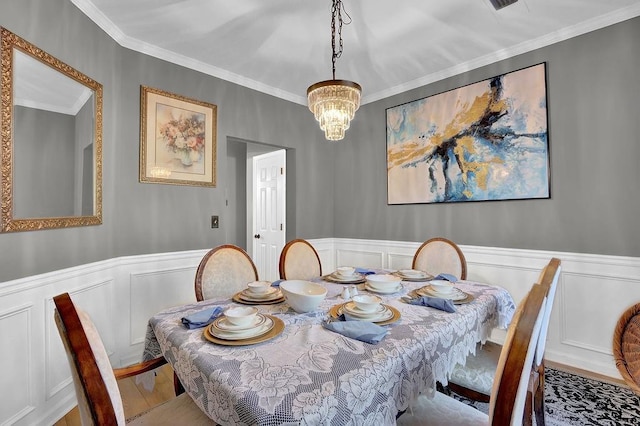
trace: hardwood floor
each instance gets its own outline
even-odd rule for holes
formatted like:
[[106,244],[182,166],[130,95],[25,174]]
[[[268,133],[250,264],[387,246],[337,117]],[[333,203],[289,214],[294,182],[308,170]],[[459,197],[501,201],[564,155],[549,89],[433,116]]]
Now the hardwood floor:
[[[173,370],[168,364],[156,370],[156,377],[154,389],[151,392],[145,389],[142,383],[137,384],[135,377],[128,378],[118,381],[119,387],[124,404],[125,417],[130,418],[174,397],[173,378]],[[78,408],[76,407],[69,411],[64,417],[54,424],[54,426],[80,426],[81,424]]]

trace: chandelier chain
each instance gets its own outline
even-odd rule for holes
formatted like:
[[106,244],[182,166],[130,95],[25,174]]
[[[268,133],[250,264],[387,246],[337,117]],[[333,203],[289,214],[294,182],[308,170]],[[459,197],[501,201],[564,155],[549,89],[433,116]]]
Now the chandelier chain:
[[[351,23],[351,16],[347,13],[341,0],[333,0],[332,7],[332,19],[331,23],[332,37],[332,63],[333,79],[336,80],[336,75],[335,71],[337,58],[341,57],[343,50],[342,28],[343,24],[347,25]],[[338,21],[338,49],[336,52],[336,17]],[[343,11],[348,19],[347,21],[343,20],[342,13]]]

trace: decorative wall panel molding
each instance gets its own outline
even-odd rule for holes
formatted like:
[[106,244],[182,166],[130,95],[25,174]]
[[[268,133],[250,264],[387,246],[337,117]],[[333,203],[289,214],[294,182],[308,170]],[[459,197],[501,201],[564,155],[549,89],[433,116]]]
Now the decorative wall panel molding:
[[0,408],[0,425],[5,422],[12,423],[19,421],[37,408],[33,390],[33,364],[34,356],[32,342],[30,336],[33,323],[32,318],[33,303],[26,304],[22,303],[12,308],[0,307],[0,334],[3,340],[2,348],[0,352],[2,359],[0,367],[3,371],[0,374],[3,383],[19,383],[19,386],[3,386]]
[[[148,317],[159,310],[195,300],[194,283],[195,270],[207,249],[181,252],[117,258],[22,279],[0,283],[0,335],[12,341],[11,356],[19,357],[19,361],[3,360],[0,364],[0,376],[4,385],[0,391],[0,424],[53,424],[76,404],[67,363],[53,320],[52,296],[64,292],[70,292],[74,300],[94,318],[115,367],[126,365],[140,360]],[[469,279],[505,287],[518,302],[537,279],[541,270],[551,257],[560,257],[563,269],[551,318],[546,355],[548,360],[612,377],[619,378],[610,350],[612,335],[616,320],[628,306],[640,300],[640,258],[472,246],[461,246],[467,260]],[[356,266],[397,269],[410,267],[413,255],[422,242],[342,239],[309,240],[319,253],[324,273],[330,273],[338,265],[351,264]],[[504,337],[504,332],[493,332],[492,339],[500,342]]]

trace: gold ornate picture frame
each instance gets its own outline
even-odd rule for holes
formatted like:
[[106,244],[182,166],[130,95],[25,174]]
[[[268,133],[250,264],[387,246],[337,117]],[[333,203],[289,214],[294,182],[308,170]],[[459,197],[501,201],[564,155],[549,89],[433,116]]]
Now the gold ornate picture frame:
[[0,107],[1,127],[0,156],[1,232],[13,232],[97,225],[102,224],[102,106],[103,88],[101,84],[10,31],[0,27],[1,49],[1,98]]
[[217,105],[197,100],[141,85],[140,163],[139,182],[210,187],[216,187],[217,121]]

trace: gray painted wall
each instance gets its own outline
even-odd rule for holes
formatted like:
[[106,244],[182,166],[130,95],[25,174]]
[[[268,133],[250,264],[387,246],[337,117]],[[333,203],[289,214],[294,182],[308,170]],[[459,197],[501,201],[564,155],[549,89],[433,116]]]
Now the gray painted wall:
[[[633,256],[640,256],[640,198],[638,192],[640,176],[640,17],[478,69],[364,106],[358,112],[344,142],[336,146],[334,209],[335,236],[350,238],[420,241],[436,236],[445,236],[461,244]],[[536,64],[546,61],[551,165],[551,199],[540,200],[504,201],[409,205],[387,205],[385,109],[394,106]]]
[[[297,201],[288,207],[288,229],[303,238],[344,237],[418,241],[440,234],[465,244],[639,256],[640,240],[636,219],[640,211],[635,189],[640,181],[637,163],[640,156],[638,108],[640,57],[636,40],[640,40],[640,19],[636,19],[501,62],[361,107],[343,143],[327,144],[307,108],[248,89],[120,47],[67,0],[0,0],[0,24],[104,85],[103,180],[103,225],[99,226],[5,234],[0,234],[0,282],[118,256],[207,248],[227,242],[245,246],[244,182],[238,171],[238,149],[227,152],[228,137],[288,148],[288,169],[296,171],[294,182],[289,175],[287,192]],[[549,116],[551,155],[552,199],[542,200],[426,205],[386,206],[385,108],[545,61],[548,65]],[[216,189],[138,183],[140,85],[146,85],[218,105],[218,185]],[[210,230],[210,215],[220,214],[221,229]]]
[[[295,197],[298,201],[293,226],[306,238],[332,237],[333,146],[325,142],[307,108],[120,47],[68,0],[0,0],[0,25],[15,33],[101,83],[104,89],[103,128],[103,224],[99,226],[0,234],[0,282],[119,256],[209,248],[226,242],[245,246],[245,204],[232,200],[245,200],[244,187],[238,187],[236,170],[228,171],[226,142],[228,137],[295,149],[297,166],[308,172],[297,177]],[[217,188],[210,188],[138,183],[139,163],[140,85],[146,85],[218,105]],[[210,229],[210,215],[220,214],[221,229]],[[225,193],[230,202],[225,206]]]

